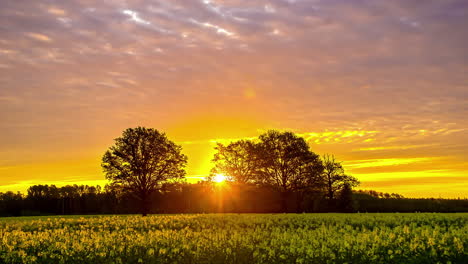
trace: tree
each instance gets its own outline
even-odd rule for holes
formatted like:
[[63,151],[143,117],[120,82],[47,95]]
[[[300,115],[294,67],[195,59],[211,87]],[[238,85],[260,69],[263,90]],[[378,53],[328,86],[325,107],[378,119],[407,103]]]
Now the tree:
[[344,174],[344,169],[340,162],[336,161],[335,157],[333,155],[325,154],[323,157],[323,162],[324,168],[323,172],[327,195],[326,193],[327,198],[331,201],[335,199],[335,193],[343,188],[347,183],[351,188],[359,185],[359,181],[355,177]]
[[215,148],[217,150],[212,161],[215,165],[212,170],[212,174],[223,173],[229,180],[244,184],[253,182],[257,165],[255,155],[255,143],[248,140],[238,140],[240,141],[233,142],[226,146],[220,143],[219,142]]
[[282,132],[271,130],[266,133],[259,136],[260,141],[258,144],[257,152],[258,158],[257,162],[258,170],[258,179],[262,182],[268,185],[273,186],[281,192],[281,200],[283,213],[287,211],[287,198],[291,192],[311,188],[319,184],[323,166],[319,156],[311,151],[305,140],[291,132]]
[[338,206],[340,211],[348,213],[353,212],[353,194],[352,189],[349,183],[345,182],[347,183],[344,183],[343,188],[340,190],[338,200]]
[[21,193],[19,192],[15,193],[11,191],[7,191],[9,192],[3,193],[0,192],[0,215],[5,216],[20,216],[23,206],[23,197]]
[[142,206],[141,210],[143,217],[149,212],[149,200],[152,193],[160,188],[162,184],[168,181],[182,179],[185,175],[185,168],[187,161],[187,157],[180,152],[182,148],[168,139],[164,133],[152,128],[136,127],[138,128],[130,128],[124,131],[121,137],[115,139],[115,144],[109,148],[104,155],[102,161],[102,166],[107,179],[124,190],[129,192],[139,199]]

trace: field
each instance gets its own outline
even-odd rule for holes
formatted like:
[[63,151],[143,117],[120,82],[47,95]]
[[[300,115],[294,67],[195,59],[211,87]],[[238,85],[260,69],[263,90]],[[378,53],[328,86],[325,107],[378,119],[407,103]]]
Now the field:
[[119,216],[4,218],[0,219],[0,263],[218,263],[468,263],[468,214],[419,214],[240,214],[162,215],[144,217],[138,216]]

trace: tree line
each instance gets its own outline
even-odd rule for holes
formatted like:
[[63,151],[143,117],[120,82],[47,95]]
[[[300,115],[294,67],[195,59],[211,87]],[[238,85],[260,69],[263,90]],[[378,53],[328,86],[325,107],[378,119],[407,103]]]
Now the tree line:
[[[0,193],[0,216],[62,215],[109,214],[133,214],[140,213],[140,200],[129,193],[120,193],[107,184],[103,189],[99,186],[73,185],[58,187],[51,185],[36,185],[29,187],[26,194],[10,192]],[[159,191],[152,194],[149,199],[148,213],[281,213],[281,197],[273,189],[256,186],[240,186],[235,183],[219,185],[215,183],[204,181],[196,183],[176,183],[164,184]],[[352,201],[351,206],[352,212],[468,212],[468,199],[417,199],[405,198],[401,195],[358,190],[352,192]],[[308,213],[329,212],[347,212],[346,207],[330,208],[326,197],[317,195],[307,196],[299,206],[295,199],[295,195],[291,195],[287,202],[291,212],[304,212]]]
[[[349,212],[360,211],[364,212],[417,211],[467,211],[468,200],[418,199],[405,199],[397,194],[384,194],[373,191],[352,191],[360,182],[354,177],[346,174],[342,164],[332,155],[326,154],[321,157],[312,151],[306,141],[292,132],[271,130],[252,140],[240,140],[225,144],[217,143],[211,173],[207,179],[192,185],[184,181],[187,158],[182,152],[182,147],[169,140],[166,135],[153,128],[136,127],[127,129],[104,154],[101,165],[106,178],[110,183],[103,188],[98,186],[74,185],[59,187],[52,185],[36,185],[29,188],[26,195],[10,192],[0,194],[0,215],[71,214],[81,214],[156,213],[199,213],[222,212],[249,213],[310,212]],[[215,178],[223,174],[227,181],[217,184]]]

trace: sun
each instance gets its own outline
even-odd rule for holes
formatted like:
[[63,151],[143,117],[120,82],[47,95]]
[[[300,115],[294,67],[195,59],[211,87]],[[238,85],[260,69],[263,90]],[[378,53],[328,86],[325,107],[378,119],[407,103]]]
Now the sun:
[[226,181],[227,179],[227,177],[223,174],[215,174],[214,179],[213,178],[214,182],[221,183]]

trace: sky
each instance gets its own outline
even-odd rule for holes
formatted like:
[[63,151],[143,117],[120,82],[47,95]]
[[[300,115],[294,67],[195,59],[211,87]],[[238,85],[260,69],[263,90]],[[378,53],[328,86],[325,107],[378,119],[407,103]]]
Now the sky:
[[23,191],[32,184],[106,184],[100,164],[102,156],[126,128],[140,126],[152,127],[165,132],[170,139],[181,145],[188,158],[187,179],[194,183],[209,173],[216,142],[226,143],[242,138],[253,138],[270,129],[288,130],[303,136],[316,154],[330,153],[343,162],[346,172],[362,181],[359,189],[370,189],[413,197],[468,198],[468,33],[468,2],[464,0],[391,1],[377,0],[279,0],[275,1],[205,0],[136,0],[132,1],[106,0],[33,1],[1,0],[0,8],[0,191]]

